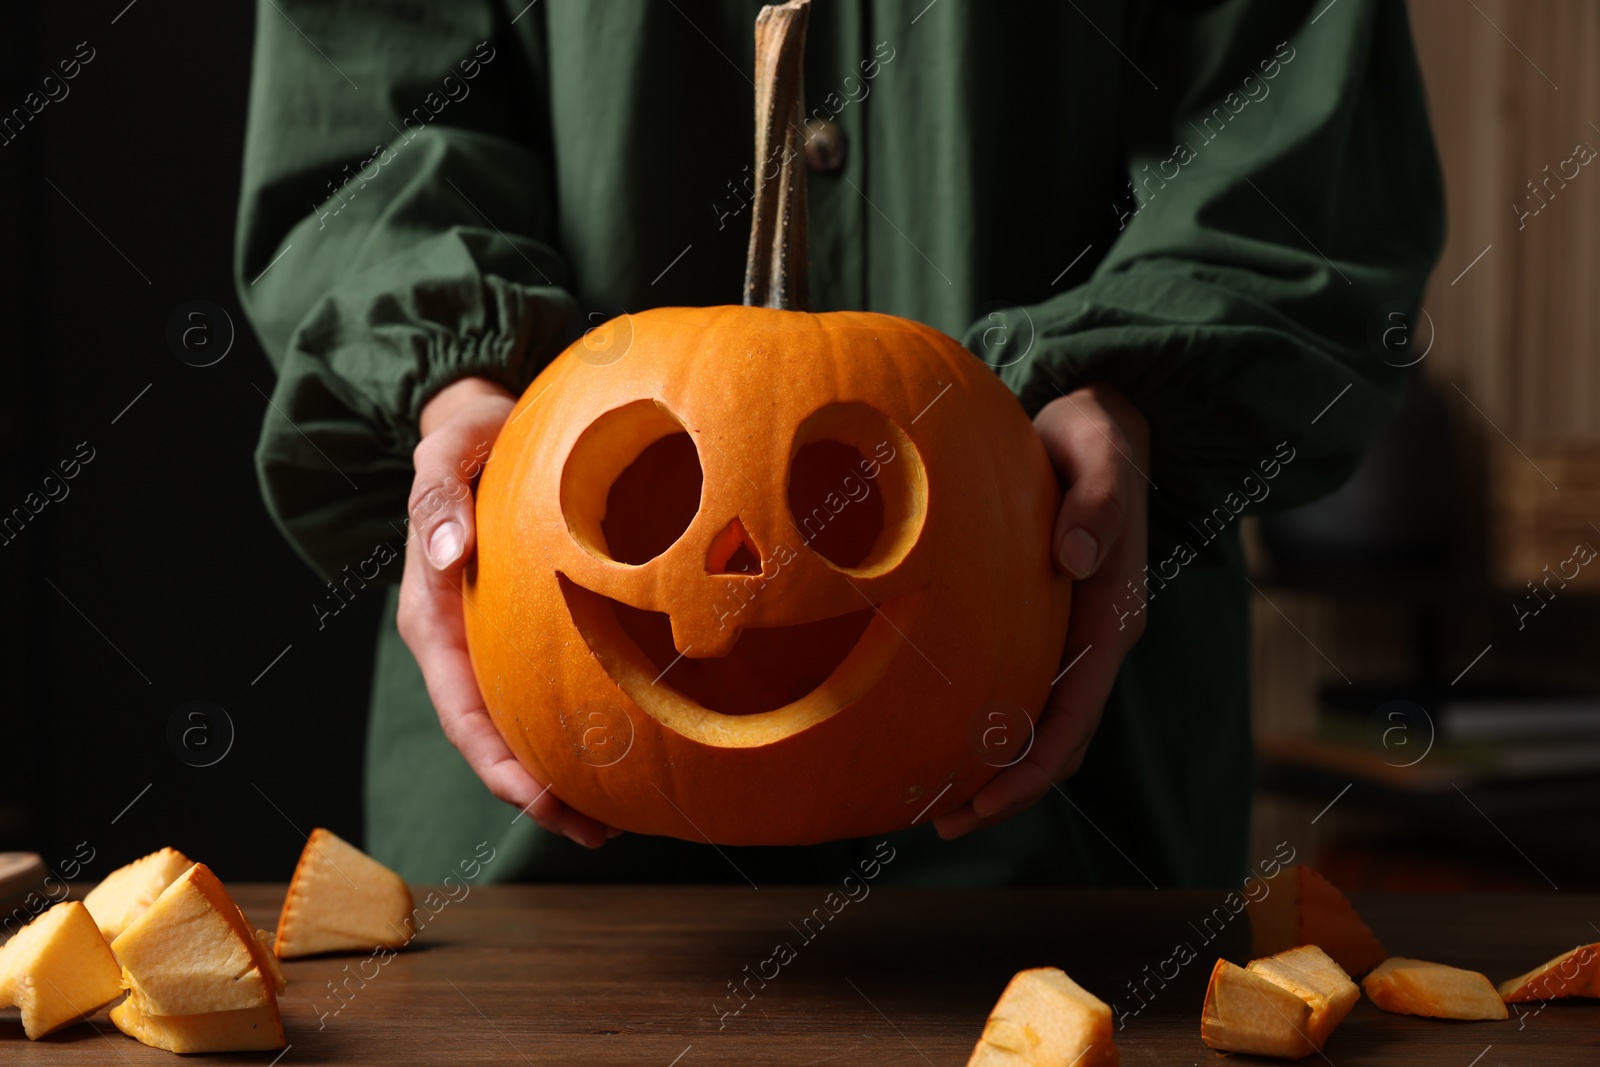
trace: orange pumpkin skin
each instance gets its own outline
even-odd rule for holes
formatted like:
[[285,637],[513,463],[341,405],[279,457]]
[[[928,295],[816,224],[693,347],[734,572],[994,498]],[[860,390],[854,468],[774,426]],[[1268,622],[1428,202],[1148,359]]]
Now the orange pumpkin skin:
[[[527,389],[498,438],[477,490],[478,549],[463,588],[470,655],[491,717],[521,763],[568,805],[622,830],[734,845],[803,844],[897,830],[961,807],[1032,739],[1026,722],[991,710],[1016,706],[1037,722],[1062,658],[1071,586],[1051,565],[1051,527],[1061,496],[1033,425],[995,373],[946,334],[883,314],[726,307],[657,309],[615,320],[561,354]],[[984,737],[994,722],[1010,737]]]

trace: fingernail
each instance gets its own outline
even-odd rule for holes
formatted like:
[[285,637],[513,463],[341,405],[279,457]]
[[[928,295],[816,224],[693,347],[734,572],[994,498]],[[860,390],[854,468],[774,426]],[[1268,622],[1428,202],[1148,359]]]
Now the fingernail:
[[431,563],[437,569],[442,570],[454,563],[461,555],[464,544],[463,528],[459,522],[447,521],[439,525],[430,537],[428,548],[428,555]]
[[1063,538],[1059,552],[1060,562],[1064,569],[1074,577],[1080,579],[1087,578],[1094,571],[1098,555],[1099,547],[1097,539],[1088,531],[1082,528],[1071,529]]
[[598,849],[606,843],[607,837],[598,830],[586,829],[569,829],[562,830],[563,835],[576,844],[587,849]]
[[981,794],[972,801],[973,812],[979,819],[986,818],[1002,809],[1005,805],[996,797]]

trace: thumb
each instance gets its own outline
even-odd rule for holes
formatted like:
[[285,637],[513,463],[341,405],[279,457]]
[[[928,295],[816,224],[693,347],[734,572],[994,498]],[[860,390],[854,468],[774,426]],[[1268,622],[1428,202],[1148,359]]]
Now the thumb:
[[470,421],[448,422],[423,439],[412,454],[416,473],[408,505],[411,537],[416,538],[433,569],[445,572],[456,571],[475,549],[475,525],[472,483],[487,456],[494,434]]
[[1115,467],[1092,468],[1069,487],[1057,516],[1054,535],[1055,558],[1058,566],[1074,579],[1083,580],[1092,576],[1120,538],[1125,508],[1122,498],[1121,480],[1115,477]]
[[1109,437],[1100,428],[1082,419],[1040,427],[1047,453],[1066,489],[1054,526],[1053,553],[1057,566],[1074,579],[1083,580],[1093,575],[1120,539],[1127,510],[1126,483],[1121,470],[1122,457]]

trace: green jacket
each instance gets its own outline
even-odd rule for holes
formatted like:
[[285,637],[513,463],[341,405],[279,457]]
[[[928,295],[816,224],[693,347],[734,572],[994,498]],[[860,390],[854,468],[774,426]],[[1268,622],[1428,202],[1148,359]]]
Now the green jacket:
[[[1226,884],[1244,874],[1252,776],[1247,673],[1247,605],[1237,515],[1305,502],[1338,486],[1396,403],[1403,377],[1370,349],[1369,327],[1386,303],[1417,300],[1442,241],[1442,190],[1403,4],[1380,0],[1082,0],[1064,6],[945,0],[815,0],[805,62],[807,109],[845,131],[843,166],[810,174],[812,302],[816,310],[870,308],[946,330],[995,366],[1029,411],[1093,378],[1116,384],[1146,412],[1153,434],[1148,629],[1125,665],[1082,773],[1023,817],[949,844],[925,826],[899,836],[890,876],[903,882]],[[237,248],[238,291],[278,375],[256,454],[263,495],[286,536],[325,577],[352,567],[397,583],[403,523],[421,404],[460,375],[489,376],[518,392],[586,325],[653,306],[737,303],[748,231],[754,0],[577,0],[323,3],[279,0],[260,6]],[[367,846],[410,879],[434,882],[485,838],[498,846],[495,878],[815,881],[848,868],[870,843],[737,851],[627,834],[593,855],[541,831],[490,796],[443,739],[414,663],[394,630],[392,597],[379,640],[367,759]]]

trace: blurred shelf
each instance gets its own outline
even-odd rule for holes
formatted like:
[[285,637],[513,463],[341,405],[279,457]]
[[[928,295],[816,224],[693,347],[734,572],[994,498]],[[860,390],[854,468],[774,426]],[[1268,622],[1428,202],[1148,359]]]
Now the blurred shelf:
[[1260,586],[1307,592],[1358,597],[1398,597],[1409,601],[1475,597],[1483,594],[1487,587],[1455,575],[1411,571],[1299,569],[1267,566],[1251,577]]
[[1263,789],[1304,798],[1331,798],[1349,786],[1339,803],[1414,814],[1495,818],[1600,811],[1600,774],[1512,779],[1490,778],[1470,768],[1424,757],[1412,766],[1396,766],[1378,754],[1354,746],[1304,738],[1282,737],[1261,739],[1257,745],[1258,780]]
[[[1418,572],[1308,570],[1268,567],[1251,573],[1251,580],[1261,587],[1355,599],[1388,599],[1410,604],[1501,602],[1506,596],[1526,595],[1526,586],[1499,583],[1482,576],[1472,576],[1455,573],[1431,574]],[[1591,607],[1600,606],[1600,588],[1572,584],[1559,591],[1560,599]],[[1535,572],[1529,578],[1541,576]]]

